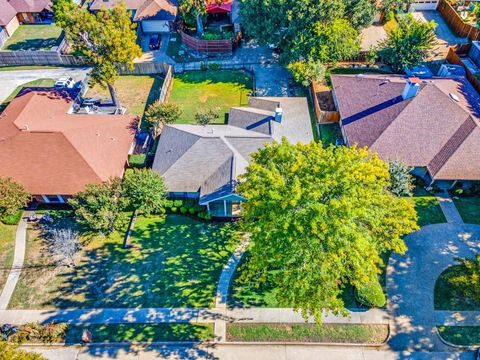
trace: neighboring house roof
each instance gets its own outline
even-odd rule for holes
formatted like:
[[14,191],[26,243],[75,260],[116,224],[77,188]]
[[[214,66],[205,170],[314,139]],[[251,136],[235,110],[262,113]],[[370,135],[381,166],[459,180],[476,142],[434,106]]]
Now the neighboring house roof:
[[[149,20],[159,20],[172,21],[176,18],[178,10],[178,4],[176,0],[126,0],[124,2],[128,10],[134,11],[134,21]],[[103,8],[110,9],[112,8],[123,0],[94,0],[89,9],[94,11]]]
[[19,13],[23,12],[30,13],[37,13],[42,11],[51,7],[51,0],[0,0],[0,25],[5,26]]
[[480,146],[479,128],[480,98],[469,82],[463,78],[434,78],[422,81],[416,96],[405,100],[401,97],[407,80],[402,76],[372,75],[355,76],[351,75],[332,75],[332,85],[335,98],[340,114],[343,131],[349,145],[367,146],[386,160],[401,159],[409,165],[426,167],[434,179],[455,180],[480,180],[480,160],[473,155]]
[[[170,192],[200,192],[200,203],[204,204],[214,200],[234,193],[238,176],[244,173],[249,163],[251,154],[274,140],[281,140],[281,135],[285,136],[292,142],[310,142],[313,138],[307,103],[305,98],[250,98],[248,107],[242,108],[232,108],[229,113],[229,125],[169,125],[165,127],[160,138],[154,162],[152,168],[164,176],[167,188]],[[274,121],[275,109],[280,103],[282,107],[283,113],[281,124]]]
[[127,157],[134,137],[134,117],[122,115],[84,115],[68,113],[76,96],[76,92],[69,91],[37,88],[24,90],[10,103],[0,116],[0,176],[12,177],[22,184],[30,194],[54,194],[71,195],[83,190],[86,184],[105,181],[114,176],[122,176]]

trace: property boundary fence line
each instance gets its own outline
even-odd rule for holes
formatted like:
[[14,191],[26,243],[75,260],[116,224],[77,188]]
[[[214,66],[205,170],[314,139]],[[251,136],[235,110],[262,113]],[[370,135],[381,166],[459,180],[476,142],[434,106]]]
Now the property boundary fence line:
[[480,30],[464,21],[453,7],[445,0],[440,0],[437,9],[445,20],[451,29],[460,37],[468,38],[473,41],[480,40]]
[[470,49],[472,45],[470,44],[460,44],[462,45],[457,45],[449,48],[449,50],[446,59],[449,63],[458,65],[462,66],[465,70],[467,79],[472,85],[476,91],[480,93],[480,82],[469,69],[461,60],[461,56],[467,56]]
[[203,53],[215,55],[216,54],[232,54],[237,44],[238,40],[238,35],[235,39],[213,40],[206,40],[198,39],[194,37],[189,35],[182,31],[180,31],[180,35],[184,44],[194,51],[198,53]]
[[162,103],[168,100],[173,83],[173,66],[169,65],[168,66],[168,67],[162,87],[160,93],[158,101]]

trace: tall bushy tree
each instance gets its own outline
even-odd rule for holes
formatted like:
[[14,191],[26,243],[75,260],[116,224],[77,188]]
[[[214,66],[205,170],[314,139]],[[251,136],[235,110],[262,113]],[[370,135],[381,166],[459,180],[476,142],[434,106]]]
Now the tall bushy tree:
[[120,104],[114,86],[114,82],[118,75],[118,67],[133,70],[134,66],[133,59],[140,56],[142,52],[136,41],[135,25],[131,21],[131,13],[127,11],[125,4],[121,2],[111,9],[102,9],[94,14],[88,11],[86,7],[79,7],[70,0],[55,0],[53,6],[56,24],[63,28],[67,35],[67,39],[72,45],[74,50],[80,54],[92,68],[91,75],[92,82],[109,89],[114,105],[118,108]]
[[368,26],[372,23],[375,16],[377,12],[376,0],[345,0],[346,16],[354,27],[358,29],[364,28]]
[[166,195],[164,180],[160,174],[150,169],[129,169],[126,173],[122,187],[123,187],[123,194],[126,198],[130,206],[143,213],[148,214],[160,211],[163,208]]
[[389,166],[390,182],[389,190],[396,195],[401,196],[411,196],[413,192],[414,187],[413,180],[413,176],[409,173],[414,169],[408,166],[400,160],[396,160],[389,162]]
[[434,31],[436,24],[434,21],[426,22],[422,22],[415,19],[410,13],[400,18],[398,25],[390,30],[386,39],[379,44],[379,55],[385,63],[391,65],[394,70],[401,73],[407,67],[413,67],[418,65],[426,59],[436,43],[436,39]]
[[23,186],[17,182],[13,178],[7,177],[0,177],[0,216],[9,216],[14,214],[20,209],[27,205],[31,197],[25,190]]
[[378,280],[379,268],[382,263],[380,254],[389,250],[402,253],[406,250],[402,237],[418,228],[416,212],[410,200],[393,196],[387,189],[390,183],[387,164],[365,149],[342,147],[324,147],[319,143],[293,145],[284,140],[280,143],[270,145],[254,154],[240,185],[236,188],[247,200],[243,205],[244,226],[251,235],[251,256],[247,266],[246,277],[264,281],[270,276],[279,289],[277,296],[280,304],[292,305],[305,316],[310,314],[320,321],[323,308],[338,313],[346,313],[341,296],[342,290],[348,283],[359,289]]
[[325,73],[325,66],[321,62],[317,61],[307,60],[309,61],[297,61],[292,63],[288,65],[288,68],[291,72],[295,81],[302,84],[304,86],[308,86],[314,81],[320,81],[324,79]]
[[127,207],[127,200],[122,195],[122,184],[120,178],[114,178],[106,182],[97,184],[88,184],[85,190],[75,195],[68,201],[75,211],[76,221],[90,231],[107,234],[113,232],[118,224],[126,219],[122,212]]
[[182,112],[178,105],[171,103],[162,103],[157,101],[149,106],[145,113],[145,120],[152,130],[153,135],[155,138],[159,136],[163,130],[166,124],[171,124],[177,122],[180,117]]

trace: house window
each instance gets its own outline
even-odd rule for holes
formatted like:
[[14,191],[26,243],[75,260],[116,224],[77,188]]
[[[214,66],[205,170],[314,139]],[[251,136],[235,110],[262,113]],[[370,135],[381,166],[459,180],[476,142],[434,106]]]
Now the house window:
[[63,203],[65,202],[62,196],[60,195],[42,195],[43,200],[47,203]]

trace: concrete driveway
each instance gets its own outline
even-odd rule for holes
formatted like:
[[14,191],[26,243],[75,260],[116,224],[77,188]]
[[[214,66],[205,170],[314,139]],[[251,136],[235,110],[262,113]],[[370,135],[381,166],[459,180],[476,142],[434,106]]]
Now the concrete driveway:
[[450,46],[457,44],[463,43],[467,43],[469,39],[459,37],[454,33],[452,31],[441,15],[438,11],[417,11],[412,14],[417,20],[425,22],[428,21],[435,21],[436,25],[435,33],[440,42]]
[[85,77],[89,69],[87,68],[45,68],[47,69],[27,70],[0,71],[0,103],[2,103],[18,86],[38,79],[47,78],[57,79],[63,76],[71,76],[76,81],[82,81]]

